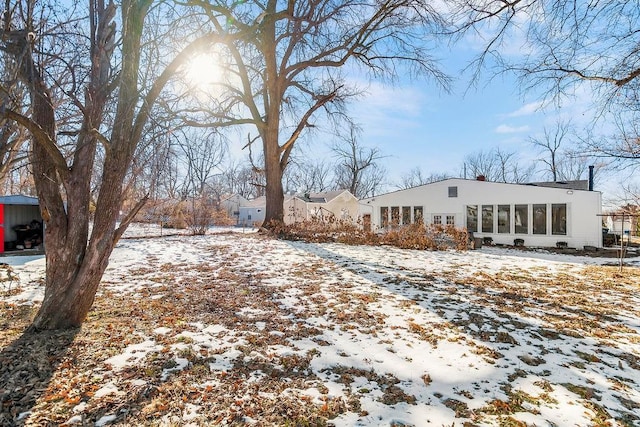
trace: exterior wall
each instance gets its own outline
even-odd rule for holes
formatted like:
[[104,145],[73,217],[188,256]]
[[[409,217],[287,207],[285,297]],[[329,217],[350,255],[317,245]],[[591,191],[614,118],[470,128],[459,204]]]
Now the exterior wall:
[[240,207],[239,210],[238,225],[246,226],[251,227],[256,223],[260,224],[264,221],[265,217],[265,207]]
[[359,214],[359,203],[356,197],[347,191],[343,192],[326,203],[320,203],[308,202],[298,197],[289,198],[284,200],[284,220],[287,225],[297,221],[309,220],[315,217],[333,215],[338,219],[351,219],[355,221]]
[[7,242],[13,241],[17,239],[17,234],[12,228],[17,225],[25,225],[34,220],[42,222],[42,218],[40,213],[39,206],[29,205],[4,205],[4,241]]
[[[601,215],[601,192],[585,191],[459,179],[449,179],[430,184],[389,193],[360,201],[360,214],[371,214],[373,229],[394,225],[394,221],[400,225],[406,222],[414,222],[419,211],[415,208],[422,207],[422,216],[426,224],[432,224],[439,218],[444,225],[448,216],[453,220],[455,227],[467,227],[467,206],[478,206],[478,230],[473,230],[476,237],[491,237],[494,243],[513,245],[515,239],[523,239],[526,246],[552,247],[559,241],[567,242],[569,247],[581,248],[586,245],[602,247],[602,238]],[[566,205],[566,234],[556,235],[552,233],[552,204]],[[538,205],[546,205],[546,234],[533,234],[533,204]],[[526,233],[516,233],[516,221],[521,218],[515,214],[515,205],[527,205]],[[482,205],[493,206],[492,232],[482,232]],[[498,205],[508,206],[508,227],[504,228],[505,232],[498,233]],[[387,222],[383,222],[380,207],[388,207]],[[456,197],[449,197],[449,187],[455,187]],[[403,208],[409,208],[408,219],[406,213]]]
[[346,191],[325,204],[323,207],[334,214],[337,219],[349,219],[356,221],[359,215],[359,204],[358,199],[349,192]]
[[609,229],[609,233],[621,235],[623,231],[628,232],[632,229],[632,218],[629,216],[625,217],[624,224],[622,215],[611,215],[606,217],[607,226]]
[[285,224],[290,224],[308,219],[309,219],[309,213],[307,207],[307,203],[303,200],[298,197],[288,197],[290,198],[285,198],[283,206],[284,210],[284,220]]
[[240,223],[239,215],[240,207],[247,203],[248,201],[247,199],[241,196],[236,194],[229,197],[221,201],[221,207],[226,211],[229,218],[235,218],[237,223]]

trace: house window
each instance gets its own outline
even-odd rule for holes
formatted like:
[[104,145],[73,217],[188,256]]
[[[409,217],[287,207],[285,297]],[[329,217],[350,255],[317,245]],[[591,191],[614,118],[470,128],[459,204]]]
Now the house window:
[[248,214],[247,219],[249,220],[253,219],[252,218],[251,214]]
[[453,215],[447,215],[446,218],[446,224],[449,225],[455,225],[455,216]]
[[467,230],[471,232],[478,232],[478,205],[468,205],[466,209],[467,209]]
[[510,205],[498,205],[498,233],[510,233]]
[[380,210],[380,223],[381,227],[385,228],[388,227],[389,223],[388,213],[389,211],[388,207],[381,207]]
[[399,225],[400,221],[400,208],[398,207],[391,207],[391,224],[395,226]]
[[552,235],[566,235],[566,204],[552,204],[552,208],[551,212],[552,216]]
[[518,234],[528,234],[528,205],[515,205],[514,211],[515,233]]
[[411,207],[402,207],[402,224],[410,224],[411,222]]
[[493,227],[494,205],[482,205],[482,233],[493,233]]
[[433,218],[433,224],[438,225],[442,224],[442,219],[441,215],[434,215]]
[[414,222],[417,223],[421,223],[423,220],[423,207],[421,206],[418,206],[414,207]]
[[547,208],[545,204],[533,204],[533,234],[546,234],[547,232],[546,221],[547,223],[547,216],[546,214]]
[[452,198],[454,197],[458,197],[458,187],[456,186],[452,186],[448,187],[448,197]]

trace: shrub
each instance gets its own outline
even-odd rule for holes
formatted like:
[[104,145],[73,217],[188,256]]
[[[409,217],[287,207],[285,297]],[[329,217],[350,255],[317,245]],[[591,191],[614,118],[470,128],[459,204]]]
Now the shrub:
[[305,220],[286,225],[279,224],[267,227],[273,234],[279,238],[287,240],[312,242],[316,243],[329,242],[336,242],[354,245],[388,245],[404,249],[438,250],[451,249],[464,250],[468,249],[469,239],[466,229],[458,229],[452,226],[434,225],[425,226],[421,223],[407,225],[379,234],[364,230],[359,221],[348,220],[340,220],[333,217],[328,218]]
[[184,220],[191,232],[195,235],[204,235],[213,222],[213,208],[211,200],[204,196],[197,197],[194,197],[184,202],[185,203]]
[[212,220],[214,225],[219,226],[231,226],[236,224],[236,219],[231,217],[226,210],[219,207],[213,210]]
[[287,240],[312,242],[316,243],[329,242],[338,242],[348,244],[364,244],[375,245],[379,244],[378,236],[374,233],[365,231],[360,227],[358,223],[348,219],[343,219],[339,220],[333,216],[328,217],[318,218],[295,222],[291,224],[285,224],[271,225],[267,227],[271,232],[279,238]]

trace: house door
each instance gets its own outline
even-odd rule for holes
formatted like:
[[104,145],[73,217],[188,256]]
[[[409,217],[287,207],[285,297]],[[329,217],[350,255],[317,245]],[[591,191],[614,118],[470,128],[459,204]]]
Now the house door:
[[365,232],[371,232],[371,215],[369,214],[364,214],[363,217],[363,228]]

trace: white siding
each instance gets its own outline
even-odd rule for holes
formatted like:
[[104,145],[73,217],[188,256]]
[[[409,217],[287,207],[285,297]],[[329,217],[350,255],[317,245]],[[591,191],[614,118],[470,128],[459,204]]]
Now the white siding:
[[[601,193],[592,191],[575,190],[459,179],[450,179],[442,181],[361,200],[361,214],[371,213],[373,225],[380,227],[383,223],[380,214],[380,207],[398,207],[401,213],[403,207],[412,207],[412,220],[414,206],[422,206],[425,223],[432,223],[435,216],[440,215],[445,225],[447,215],[454,215],[456,227],[466,227],[466,206],[476,205],[481,216],[482,205],[494,205],[493,233],[483,233],[481,229],[481,218],[478,219],[479,230],[473,233],[477,237],[491,237],[495,243],[510,244],[517,238],[523,239],[526,246],[555,246],[557,241],[566,241],[570,247],[580,248],[586,245],[602,247],[601,218],[597,216],[601,211]],[[532,207],[535,203],[547,205],[547,232],[543,235],[532,235]],[[551,212],[553,204],[566,204],[566,235],[553,235],[551,228]],[[527,234],[515,233],[515,205],[528,205]],[[509,233],[497,233],[498,205],[509,205]],[[449,197],[456,193],[449,187],[456,187],[458,197]]]

